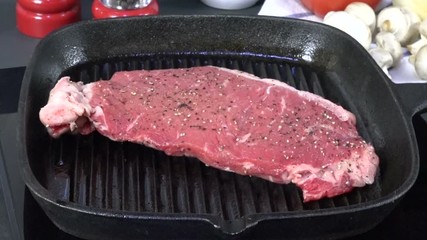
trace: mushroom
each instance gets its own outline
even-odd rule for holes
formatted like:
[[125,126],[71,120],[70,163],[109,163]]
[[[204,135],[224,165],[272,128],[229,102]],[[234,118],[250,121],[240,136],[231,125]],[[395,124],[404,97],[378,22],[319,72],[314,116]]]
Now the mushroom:
[[384,31],[393,33],[398,41],[405,46],[412,41],[417,35],[417,25],[421,20],[417,14],[408,9],[399,7],[392,6],[384,8],[378,15],[377,18],[377,26],[380,31]]
[[384,49],[377,47],[375,48],[373,48],[368,51],[369,53],[379,66],[386,74],[390,79],[391,77],[389,73],[388,70],[393,64],[393,58],[391,54],[387,51]]
[[421,35],[421,36],[425,37],[426,40],[427,38],[427,19],[424,20],[420,23],[418,28],[419,32]]
[[425,37],[421,37],[421,39],[420,39],[416,42],[407,46],[407,48],[412,55],[418,54],[417,53],[423,46],[427,45],[427,39]]
[[375,36],[377,46],[385,50],[390,53],[393,59],[393,63],[392,66],[396,66],[399,62],[402,57],[403,53],[402,47],[393,34],[389,32],[380,32]]
[[426,45],[427,45],[427,19],[420,23],[418,29],[421,36],[421,38],[417,41],[414,43],[407,46],[407,47],[411,54],[416,55],[420,48],[421,48]]
[[415,69],[416,72],[419,77],[424,80],[427,80],[427,45],[420,49],[416,55],[411,56],[410,60],[413,65],[414,65]]
[[323,22],[324,23],[339,29],[345,32],[351,36],[355,39],[366,49],[368,49],[370,45],[372,40],[372,36],[371,32],[369,28],[363,21],[347,12],[343,11],[331,11],[325,15]]
[[376,16],[374,10],[367,4],[363,2],[353,2],[346,7],[344,11],[356,17],[364,22],[370,29],[371,33],[375,32],[376,22]]

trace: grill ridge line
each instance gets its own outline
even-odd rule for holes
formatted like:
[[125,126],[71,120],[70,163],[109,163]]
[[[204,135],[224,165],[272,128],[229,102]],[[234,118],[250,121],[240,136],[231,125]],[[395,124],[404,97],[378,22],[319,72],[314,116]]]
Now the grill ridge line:
[[[98,80],[101,75],[110,76],[117,70],[127,69],[131,70],[144,68],[147,69],[169,67],[187,67],[199,65],[214,65],[242,70],[248,72],[281,80],[286,82],[291,85],[301,86],[319,95],[324,95],[321,80],[318,75],[313,72],[306,74],[304,68],[295,66],[289,63],[273,63],[257,62],[253,60],[239,59],[230,60],[223,57],[204,57],[202,62],[199,57],[175,57],[171,59],[166,58],[152,59],[142,59],[138,61],[133,60],[125,61],[116,64],[110,63],[101,64],[102,67],[96,64],[91,65],[92,74],[94,80]],[[79,186],[79,181],[83,179],[85,166],[84,161],[81,157],[82,153],[77,149],[75,154],[74,173],[70,176],[73,183],[70,192],[70,198],[77,202],[86,194],[78,190],[82,190],[86,187],[82,181]],[[294,211],[303,209],[300,194],[296,188],[292,186],[280,186],[281,193],[284,197],[286,209],[280,206],[280,210]],[[340,206],[344,204],[356,204],[359,200],[364,201],[362,195],[363,190],[360,192],[356,190],[355,200],[349,201],[345,196],[339,199],[325,199],[326,204],[318,203],[319,208]],[[104,206],[110,208],[109,204],[108,191],[111,190],[111,176],[108,175],[112,170],[109,164],[110,153],[108,153],[105,165],[105,174]],[[213,213],[216,204],[207,195],[211,190],[206,189],[207,184],[204,176],[201,180],[205,207],[212,206],[206,209],[208,213]],[[136,158],[137,164],[132,165],[132,168],[139,168],[132,173],[136,173],[137,185],[138,191],[145,182],[141,177],[143,164],[140,164],[141,158]],[[158,173],[155,156],[151,156],[151,160],[154,177],[147,186],[154,186],[154,190],[158,189],[157,182],[155,177]],[[270,207],[272,211],[278,211],[279,207],[276,207],[274,203],[273,190],[266,191],[270,202]],[[142,208],[144,202],[141,201],[142,193],[146,193],[141,191],[136,198],[138,207],[136,209],[139,211],[149,210]],[[154,200],[154,212],[159,210],[158,204],[160,200],[157,197],[158,193],[156,193],[150,198]],[[242,207],[243,202],[236,197],[240,215],[247,215]],[[234,181],[236,192],[234,193],[238,194],[238,177]],[[187,198],[191,202],[190,197],[189,184],[187,184]],[[81,70],[80,78],[87,75],[88,71]],[[200,172],[205,176],[207,171],[212,171],[203,167],[204,171]],[[195,205],[192,209],[191,204],[187,206],[189,212],[196,208]],[[122,195],[125,188],[123,178],[122,180]],[[212,184],[218,188],[221,186],[217,183]],[[91,175],[95,165],[91,165]],[[125,199],[131,196],[120,196]],[[75,145],[80,146],[80,141]],[[351,111],[356,112],[353,107]],[[122,165],[122,170],[126,169]],[[346,98],[344,102],[348,103]],[[218,181],[218,175],[215,179]],[[224,216],[221,212],[219,215]],[[89,176],[91,180],[93,176]],[[223,206],[222,202],[219,206]]]

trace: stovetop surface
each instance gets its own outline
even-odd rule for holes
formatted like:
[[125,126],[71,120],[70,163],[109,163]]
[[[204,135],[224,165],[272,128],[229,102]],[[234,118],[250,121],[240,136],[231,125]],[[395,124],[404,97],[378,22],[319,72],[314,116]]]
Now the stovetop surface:
[[[16,150],[17,109],[20,86],[25,68],[11,68],[9,69],[0,69],[0,127],[0,147],[0,181],[0,239],[26,239],[30,240],[39,239],[60,239],[79,240],[79,239],[61,231],[50,221],[26,188],[20,177],[20,173]],[[420,148],[421,164],[420,173],[418,179],[413,187],[406,195],[395,209],[385,220],[372,230],[364,234],[350,238],[351,239],[424,239],[427,232],[427,151],[426,145],[427,141],[427,124],[425,115],[421,115],[414,118],[414,123]]]

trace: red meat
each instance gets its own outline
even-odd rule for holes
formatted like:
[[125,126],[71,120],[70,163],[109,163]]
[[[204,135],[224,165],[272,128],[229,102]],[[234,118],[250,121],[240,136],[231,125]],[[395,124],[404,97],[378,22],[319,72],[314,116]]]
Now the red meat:
[[348,192],[355,187],[360,187],[373,183],[379,160],[372,146],[364,141],[357,133],[355,116],[341,107],[325,99],[311,93],[297,90],[277,80],[263,79],[240,71],[209,66],[184,69],[118,72],[109,81],[99,81],[84,85],[80,83],[71,82],[68,77],[62,78],[51,92],[49,102],[40,112],[40,119],[54,138],[67,131],[87,134],[96,129],[101,134],[115,141],[128,141],[143,144],[165,152],[167,155],[195,157],[212,167],[245,175],[257,176],[276,183],[294,183],[303,190],[304,201],[316,200],[324,197],[331,197]]

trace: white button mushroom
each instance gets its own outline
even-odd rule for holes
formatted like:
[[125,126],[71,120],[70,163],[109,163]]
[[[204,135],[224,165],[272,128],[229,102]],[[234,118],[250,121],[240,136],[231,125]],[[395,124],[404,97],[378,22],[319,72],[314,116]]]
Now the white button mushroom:
[[413,58],[413,63],[417,74],[421,79],[426,80],[427,80],[427,45],[423,47],[422,47],[415,56],[414,60]]
[[411,54],[416,55],[420,48],[421,48],[426,45],[427,45],[427,19],[420,23],[418,28],[420,35],[420,39],[414,43],[407,46],[407,47]]
[[393,34],[389,32],[380,32],[375,36],[377,46],[385,50],[390,53],[393,59],[393,63],[392,66],[396,66],[399,62],[402,57],[403,53],[402,47]]
[[380,31],[384,31],[393,33],[398,41],[405,46],[412,41],[417,34],[417,25],[421,20],[418,15],[408,9],[399,7],[392,6],[384,8],[378,15],[377,20],[377,26]]
[[427,39],[427,19],[424,20],[420,23],[418,28],[420,35],[426,39]]
[[381,48],[377,47],[372,49],[371,49],[368,51],[373,58],[382,70],[386,73],[389,78],[391,78],[390,74],[389,74],[388,70],[393,64],[393,58],[391,54],[387,51]]
[[332,26],[341,30],[345,32],[351,36],[355,39],[366,49],[368,49],[370,45],[372,40],[372,36],[371,32],[369,28],[363,21],[356,17],[344,11],[339,11],[335,12],[333,11],[326,14],[324,18],[323,23]]
[[370,28],[372,34],[375,30],[376,24],[376,16],[374,11],[368,4],[361,2],[354,2],[350,4],[345,8],[345,11],[361,20]]

